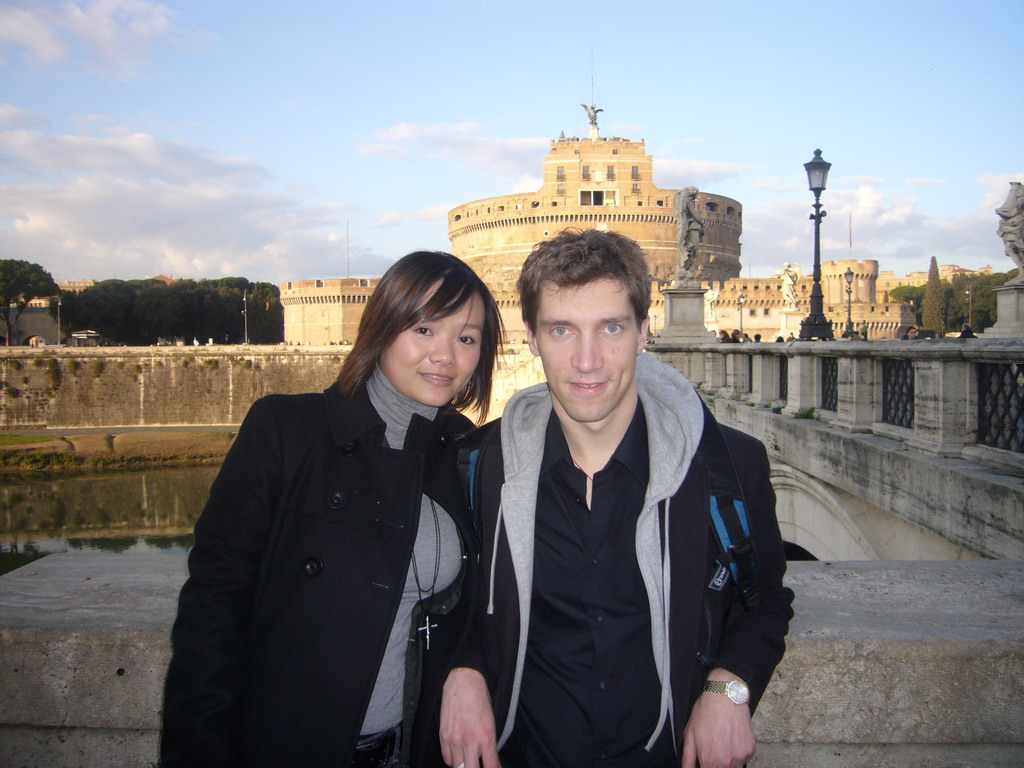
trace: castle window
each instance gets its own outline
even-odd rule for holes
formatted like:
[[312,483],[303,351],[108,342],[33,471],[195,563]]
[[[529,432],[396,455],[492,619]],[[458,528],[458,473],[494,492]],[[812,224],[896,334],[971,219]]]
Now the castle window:
[[315,287],[318,288],[323,288],[324,284],[323,280],[316,280],[315,283]]
[[536,208],[540,205],[539,201],[534,201],[530,204],[532,208]]
[[607,179],[611,181],[611,180],[615,180],[615,167],[610,165],[607,168]]
[[664,201],[662,200],[658,200],[655,204],[659,207],[663,207],[664,205]]
[[502,205],[503,206],[499,206],[498,209],[499,212],[503,212],[505,209],[506,208]]
[[639,195],[640,191],[639,184],[632,184],[631,190],[631,194],[635,195]]
[[617,155],[619,153],[618,149],[613,149],[612,152],[613,155]]
[[454,217],[454,221],[460,221],[462,217],[461,214],[456,214]]
[[706,202],[706,209],[710,212],[716,212],[718,209],[718,204],[711,202]]
[[565,170],[563,166],[558,166],[556,169],[556,181],[565,181]]
[[639,167],[635,165],[631,167],[631,180],[639,180],[640,178],[639,171]]
[[564,195],[565,193],[565,184],[563,183],[558,183],[557,186],[556,193],[559,195]]
[[557,207],[558,203],[557,201],[552,201],[551,203],[551,207]]
[[585,165],[582,168],[582,173],[581,178],[585,181],[590,181],[590,167]]
[[728,206],[726,210],[727,215],[733,215],[735,212],[735,208],[731,206]]

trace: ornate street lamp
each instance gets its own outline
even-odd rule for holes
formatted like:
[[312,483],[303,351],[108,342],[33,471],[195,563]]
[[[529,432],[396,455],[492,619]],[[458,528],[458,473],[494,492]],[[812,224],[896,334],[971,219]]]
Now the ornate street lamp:
[[741,336],[742,341],[743,329],[743,308],[746,301],[745,295],[741,292],[737,297],[738,310],[739,318],[739,329]]
[[820,195],[826,188],[827,177],[831,164],[822,159],[820,149],[816,149],[812,160],[804,164],[808,177],[809,189],[815,194],[814,213],[809,216],[814,222],[814,253],[813,282],[810,297],[810,313],[801,324],[800,340],[819,339],[834,339],[832,327],[823,312],[823,295],[821,285],[820,246],[820,223],[827,213],[821,208]]
[[972,287],[968,282],[968,287],[965,292],[968,298],[969,306],[969,311],[967,324],[973,329],[972,315],[973,301]]
[[847,305],[847,319],[844,333],[844,337],[849,338],[853,338],[854,334],[851,309],[852,285],[854,274],[849,266],[844,275],[846,283]]

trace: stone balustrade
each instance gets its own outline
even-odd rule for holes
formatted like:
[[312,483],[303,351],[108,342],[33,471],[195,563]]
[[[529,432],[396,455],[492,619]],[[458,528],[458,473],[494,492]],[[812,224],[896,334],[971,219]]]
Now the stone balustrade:
[[726,344],[708,343],[688,344],[654,341],[649,350],[684,373],[702,392],[712,397],[735,400],[757,407],[767,407],[791,416],[813,418],[842,430],[884,435],[903,442],[906,446],[939,457],[957,457],[1024,470],[1024,339],[978,339],[967,340],[857,341]]
[[[1004,767],[1024,765],[1024,705],[1019,688],[1024,675],[1024,561],[792,563],[786,581],[797,593],[787,652],[754,718],[759,747],[750,768],[781,768],[985,766]],[[0,764],[8,768],[150,768],[157,758],[163,680],[170,655],[169,634],[185,569],[185,558],[165,555],[114,555],[73,553],[49,555],[0,578],[0,752]]]

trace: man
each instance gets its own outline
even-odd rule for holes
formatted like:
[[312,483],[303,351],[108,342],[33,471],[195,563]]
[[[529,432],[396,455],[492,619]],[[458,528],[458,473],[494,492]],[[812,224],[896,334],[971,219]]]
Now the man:
[[694,455],[708,425],[697,393],[680,373],[643,353],[649,324],[650,280],[643,254],[635,242],[613,232],[565,232],[537,246],[524,264],[518,284],[530,350],[541,357],[548,383],[525,389],[510,400],[498,429],[491,429],[477,460],[483,575],[472,631],[445,686],[441,714],[442,751],[448,765],[491,768],[513,768],[575,768],[592,765],[636,768],[741,766],[755,751],[750,716],[784,650],[793,593],[781,585],[785,564],[765,450],[757,440],[721,426],[737,468],[755,545],[759,603],[750,610],[736,610],[738,589],[724,566],[711,528],[708,466]]

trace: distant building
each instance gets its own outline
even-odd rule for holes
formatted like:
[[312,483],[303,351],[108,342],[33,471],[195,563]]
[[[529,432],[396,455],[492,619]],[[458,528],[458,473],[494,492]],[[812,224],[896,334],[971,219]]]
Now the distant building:
[[[928,271],[913,272],[899,278],[891,271],[885,271],[879,273],[876,283],[876,289],[883,300],[888,300],[888,296],[895,288],[907,286],[918,286],[925,285],[928,280]],[[939,275],[941,280],[951,282],[954,277],[965,275],[990,275],[994,272],[992,266],[984,266],[975,271],[954,265],[939,265]]]
[[[595,125],[587,138],[560,138],[551,142],[549,154],[543,159],[543,181],[540,190],[477,200],[452,209],[448,216],[448,232],[453,254],[470,264],[491,288],[499,304],[509,337],[516,341],[524,335],[515,286],[522,263],[536,243],[554,236],[566,228],[595,229],[618,232],[637,241],[646,255],[652,273],[652,329],[657,333],[663,326],[664,309],[660,289],[675,279],[678,228],[674,205],[677,190],[660,188],[653,183],[653,162],[642,141],[600,137]],[[701,191],[696,200],[705,230],[697,255],[698,273],[703,280],[726,280],[740,275],[740,237],[742,230],[742,206],[737,200]]]
[[335,278],[331,279],[292,281],[279,284],[280,298],[284,312],[284,338],[286,344],[325,346],[352,343],[355,339],[366,302],[380,278]]

